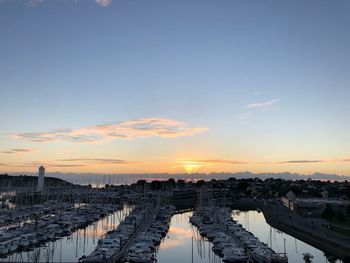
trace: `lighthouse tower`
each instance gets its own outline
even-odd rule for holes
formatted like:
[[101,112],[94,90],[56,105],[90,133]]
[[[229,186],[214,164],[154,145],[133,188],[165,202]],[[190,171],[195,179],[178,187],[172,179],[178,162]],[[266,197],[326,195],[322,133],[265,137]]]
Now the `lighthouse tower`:
[[37,188],[37,192],[42,192],[44,187],[44,182],[45,170],[46,169],[42,166],[39,167],[38,181]]

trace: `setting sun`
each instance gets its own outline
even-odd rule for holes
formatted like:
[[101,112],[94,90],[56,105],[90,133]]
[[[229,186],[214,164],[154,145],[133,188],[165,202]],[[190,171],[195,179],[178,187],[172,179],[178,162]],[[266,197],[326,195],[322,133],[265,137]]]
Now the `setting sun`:
[[200,167],[200,165],[198,164],[184,164],[184,169],[187,173],[191,173],[198,170]]
[[200,168],[208,166],[205,164],[200,162],[188,160],[179,160],[177,161],[180,165],[180,167],[182,166],[184,170],[188,173],[191,173],[199,171]]

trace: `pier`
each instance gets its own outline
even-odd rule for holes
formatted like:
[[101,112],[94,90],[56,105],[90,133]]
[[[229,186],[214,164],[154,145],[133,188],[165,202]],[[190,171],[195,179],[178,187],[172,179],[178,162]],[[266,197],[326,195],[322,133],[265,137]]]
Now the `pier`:
[[116,229],[107,233],[103,238],[98,241],[98,244],[94,251],[88,256],[83,256],[80,260],[80,262],[88,263],[97,262],[106,262],[110,263],[121,262],[154,262],[155,258],[153,254],[156,248],[165,236],[168,230],[171,217],[174,213],[175,209],[173,206],[155,204],[151,206],[149,204],[144,207],[139,206],[134,209]]
[[135,230],[131,237],[129,239],[125,244],[120,251],[113,255],[108,259],[107,260],[108,263],[112,263],[121,262],[126,256],[130,247],[134,242],[134,241],[139,234],[141,232],[147,228],[151,224],[154,219],[154,215],[159,211],[159,206],[155,206],[146,211],[146,215],[145,215],[144,219]]

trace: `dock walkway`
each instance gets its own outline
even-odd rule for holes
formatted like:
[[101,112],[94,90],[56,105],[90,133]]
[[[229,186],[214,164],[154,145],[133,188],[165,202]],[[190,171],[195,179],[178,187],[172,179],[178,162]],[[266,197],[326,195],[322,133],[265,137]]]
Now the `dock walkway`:
[[159,205],[157,205],[147,211],[147,215],[145,217],[144,221],[138,226],[133,234],[125,244],[121,250],[107,259],[107,263],[112,263],[123,262],[123,260],[127,254],[129,248],[133,243],[138,234],[148,228],[150,224],[154,221],[154,217],[158,214],[157,212],[159,209]]

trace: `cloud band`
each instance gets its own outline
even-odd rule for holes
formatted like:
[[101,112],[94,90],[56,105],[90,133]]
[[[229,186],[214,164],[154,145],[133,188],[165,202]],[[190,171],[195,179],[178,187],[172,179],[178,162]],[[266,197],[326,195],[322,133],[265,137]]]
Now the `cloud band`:
[[46,142],[67,141],[79,143],[96,143],[115,140],[123,140],[144,137],[153,137],[172,138],[184,136],[191,136],[208,130],[207,128],[197,127],[188,127],[185,123],[170,119],[162,118],[142,118],[144,119],[131,120],[122,122],[91,126],[89,127],[74,129],[64,129],[47,132],[35,132],[10,134],[10,138],[20,139],[35,142]]

